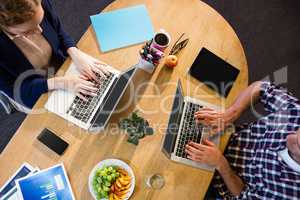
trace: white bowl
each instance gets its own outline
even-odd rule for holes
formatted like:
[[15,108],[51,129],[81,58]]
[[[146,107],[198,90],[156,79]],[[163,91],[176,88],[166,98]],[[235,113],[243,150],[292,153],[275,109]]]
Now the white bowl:
[[[121,160],[117,159],[107,159],[98,163],[93,169],[90,173],[89,178],[89,190],[94,199],[97,200],[96,195],[93,188],[93,183],[92,185],[93,180],[96,170],[101,168],[104,166],[116,166],[126,170],[131,178],[131,184],[129,192],[127,194],[125,199],[123,200],[127,200],[132,196],[135,186],[135,177],[132,169],[128,164]],[[106,199],[101,199],[104,200],[108,200]]]

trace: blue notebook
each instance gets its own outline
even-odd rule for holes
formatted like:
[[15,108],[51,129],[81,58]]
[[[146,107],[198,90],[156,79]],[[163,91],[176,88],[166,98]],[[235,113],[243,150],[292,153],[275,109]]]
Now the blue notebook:
[[52,199],[61,200],[75,200],[64,166],[60,164],[41,171],[29,176],[17,180],[16,183],[19,193],[21,200],[54,200]]
[[99,42],[101,51],[104,52],[136,44],[142,43],[151,39],[154,35],[154,30],[147,10],[144,4],[136,6],[98,14],[98,15],[91,16],[91,20],[98,42]]

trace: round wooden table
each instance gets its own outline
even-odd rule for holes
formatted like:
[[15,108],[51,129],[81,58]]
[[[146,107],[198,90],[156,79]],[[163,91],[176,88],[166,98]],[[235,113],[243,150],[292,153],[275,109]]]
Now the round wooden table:
[[[84,131],[76,126],[70,124],[52,113],[34,114],[28,116],[14,137],[0,157],[0,184],[4,183],[11,174],[25,161],[44,169],[60,162],[65,164],[76,199],[83,200],[93,199],[88,190],[88,176],[93,167],[100,161],[106,158],[119,158],[127,162],[133,169],[136,176],[136,186],[134,194],[131,199],[138,200],[150,199],[157,200],[191,200],[203,198],[212,179],[213,173],[173,162],[166,157],[161,151],[161,147],[171,108],[178,78],[182,81],[184,94],[224,107],[230,105],[241,91],[248,86],[248,70],[246,58],[241,44],[235,32],[222,16],[206,4],[198,0],[117,0],[106,8],[104,12],[145,3],[155,29],[155,30],[164,29],[172,36],[171,46],[182,33],[186,33],[190,40],[188,45],[179,55],[179,65],[173,70],[169,70],[160,64],[152,75],[144,73],[138,75],[138,80],[145,83],[135,94],[136,98],[133,106],[122,112],[114,114],[109,128],[98,134],[92,134]],[[207,48],[240,70],[239,75],[227,99],[223,99],[219,97],[212,91],[188,75],[187,71],[203,46]],[[101,53],[98,46],[93,30],[90,26],[78,44],[78,47],[86,52],[120,70],[124,70],[137,63],[139,57],[138,52],[142,45],[136,45],[106,53]],[[148,120],[155,131],[154,136],[148,136],[141,140],[138,146],[133,145],[126,142],[127,136],[120,133],[119,128],[111,126],[121,118],[128,115],[135,109],[139,109],[144,117]],[[50,128],[67,141],[70,145],[64,155],[60,157],[46,148],[35,139],[44,127]],[[147,176],[158,172],[165,178],[166,184],[161,190],[154,191],[147,188],[145,182]],[[34,108],[43,108],[48,96],[43,95]],[[228,140],[229,134],[225,134],[222,138],[220,148],[223,150]],[[62,67],[60,72],[64,72],[71,63],[68,59]],[[121,105],[125,104],[127,100],[122,100]]]

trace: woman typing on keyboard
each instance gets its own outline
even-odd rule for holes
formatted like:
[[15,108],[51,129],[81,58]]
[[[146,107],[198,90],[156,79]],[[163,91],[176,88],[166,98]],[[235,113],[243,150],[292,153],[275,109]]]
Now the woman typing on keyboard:
[[[0,92],[4,93],[10,100],[12,104],[20,110],[25,111],[32,107],[41,95],[51,90],[62,89],[71,91],[77,94],[83,100],[85,95],[95,95],[96,88],[90,80],[97,80],[96,74],[103,76],[107,75],[106,65],[81,51],[76,47],[74,42],[64,30],[58,17],[54,11],[50,0],[0,0]],[[70,76],[47,78],[47,72],[53,74],[64,61],[69,55],[81,74],[80,76]]]

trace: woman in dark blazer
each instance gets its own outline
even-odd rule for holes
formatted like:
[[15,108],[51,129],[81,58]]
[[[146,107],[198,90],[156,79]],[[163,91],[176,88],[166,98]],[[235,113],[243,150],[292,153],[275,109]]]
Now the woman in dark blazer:
[[[42,94],[51,90],[62,89],[74,92],[80,97],[84,99],[83,95],[95,95],[96,88],[90,80],[93,79],[97,80],[95,74],[105,75],[107,73],[106,69],[106,65],[81,51],[77,48],[74,42],[64,30],[58,17],[54,11],[50,0],[0,0],[0,91],[4,92],[9,98],[26,107],[31,108]],[[80,76],[47,77],[47,71],[55,66],[54,71],[63,63],[67,56],[70,56],[72,60],[81,74]]]

